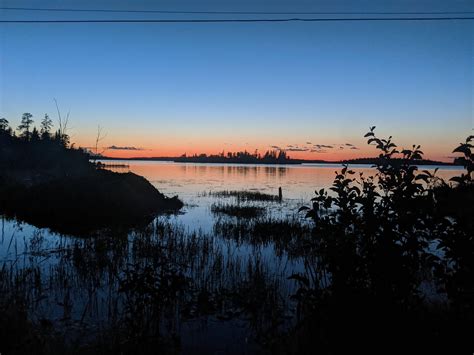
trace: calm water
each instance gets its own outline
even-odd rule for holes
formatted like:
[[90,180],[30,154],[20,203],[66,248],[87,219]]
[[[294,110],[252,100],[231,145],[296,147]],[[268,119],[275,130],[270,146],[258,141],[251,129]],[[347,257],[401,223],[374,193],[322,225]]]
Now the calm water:
[[[301,215],[296,212],[300,206],[307,204],[317,190],[331,187],[336,171],[342,169],[340,164],[316,164],[280,166],[276,165],[218,164],[209,164],[133,161],[116,161],[120,164],[129,164],[128,168],[111,169],[120,172],[131,171],[146,178],[161,192],[169,196],[177,195],[186,205],[178,215],[159,217],[182,226],[188,231],[211,232],[217,216],[211,214],[211,205],[216,202],[235,203],[235,199],[211,197],[208,193],[226,190],[248,190],[277,195],[279,186],[283,192],[283,202],[251,202],[251,204],[260,205],[266,208],[266,213],[276,218],[296,217],[303,220]],[[26,244],[39,233],[42,238],[42,246],[53,248],[60,244],[64,238],[46,229],[39,229],[28,224],[10,220],[2,220],[0,234],[0,261],[15,259],[24,252]],[[432,166],[423,166],[419,170],[430,170],[439,169],[437,175],[447,180],[453,176],[459,175],[462,171],[460,167]],[[351,167],[357,174],[361,172],[367,175],[373,175],[375,170],[368,165],[358,165]],[[271,250],[266,250],[267,257],[271,257]],[[240,246],[245,254],[245,246]]]
[[[249,202],[266,208],[266,213],[276,219],[296,218],[305,223],[303,217],[297,213],[298,208],[307,203],[314,196],[314,191],[331,186],[336,170],[340,170],[341,165],[292,165],[288,166],[254,165],[229,165],[133,161],[120,161],[119,164],[129,164],[129,168],[113,170],[122,172],[131,171],[145,177],[160,191],[169,196],[177,195],[186,204],[181,213],[177,215],[157,217],[190,232],[196,231],[211,238],[214,258],[199,259],[200,267],[189,270],[189,277],[197,280],[215,265],[215,260],[224,260],[223,264],[231,266],[234,281],[243,275],[241,270],[258,260],[259,264],[271,280],[284,280],[279,285],[283,298],[287,299],[295,290],[285,281],[290,273],[302,271],[304,267],[300,261],[278,252],[272,244],[257,246],[222,238],[218,235],[213,235],[213,227],[218,217],[211,212],[211,205],[216,202],[235,203],[234,198],[216,198],[209,193],[227,190],[248,190],[277,195],[279,186],[283,191],[283,202]],[[123,300],[117,296],[117,275],[123,275],[120,268],[117,274],[99,268],[94,274],[98,283],[91,288],[89,277],[83,278],[65,250],[75,245],[86,250],[89,246],[96,252],[94,241],[55,234],[46,229],[39,229],[27,224],[2,219],[0,241],[0,266],[5,265],[10,269],[26,267],[39,269],[46,278],[50,275],[50,285],[54,284],[60,276],[73,281],[66,287],[51,286],[49,294],[40,295],[41,301],[33,312],[35,319],[51,319],[54,324],[65,329],[74,329],[75,324],[89,324],[92,335],[99,324],[105,324],[110,318],[109,310],[113,301],[118,308]],[[224,323],[212,317],[205,320],[196,319],[173,325],[183,339],[182,348],[185,353],[198,349],[203,353],[251,351],[252,343],[246,344],[251,333],[239,319]],[[134,251],[137,235],[128,235],[128,246],[117,251],[126,250],[125,263],[134,261]],[[438,175],[446,180],[462,172],[458,167],[439,167]],[[214,281],[228,287],[230,271],[223,270],[222,275],[212,276]],[[370,166],[356,166],[353,170],[370,176],[375,172]],[[435,170],[433,166],[426,166],[419,169]],[[74,332],[68,331],[69,336],[74,340]]]
[[[117,171],[131,171],[146,178],[160,191],[169,196],[178,195],[186,204],[182,215],[173,218],[191,228],[200,228],[207,231],[212,227],[214,217],[210,212],[210,205],[219,199],[208,196],[210,192],[216,192],[226,190],[248,190],[277,195],[279,186],[283,188],[283,204],[268,203],[264,204],[272,215],[283,218],[289,215],[294,215],[300,206],[306,204],[314,195],[314,191],[323,188],[329,188],[334,180],[335,172],[340,170],[342,166],[338,164],[313,164],[280,166],[276,165],[217,164],[176,163],[166,162],[128,161],[119,161],[118,163],[130,165],[125,169],[113,169]],[[419,170],[430,170],[439,169],[437,175],[447,180],[461,173],[460,167],[451,167],[423,166]],[[358,174],[373,175],[375,170],[369,165],[358,165],[350,168]]]

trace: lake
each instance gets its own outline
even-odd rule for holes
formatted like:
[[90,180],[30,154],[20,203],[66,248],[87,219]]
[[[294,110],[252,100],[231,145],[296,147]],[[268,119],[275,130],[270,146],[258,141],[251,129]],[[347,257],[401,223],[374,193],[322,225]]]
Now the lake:
[[[278,195],[278,188],[281,187],[283,192],[283,204],[266,204],[270,213],[283,218],[291,214],[295,214],[300,206],[307,204],[314,195],[314,191],[323,188],[329,188],[334,180],[335,172],[343,167],[339,164],[270,165],[236,164],[213,164],[179,163],[152,161],[135,161],[117,161],[121,164],[127,164],[130,168],[110,169],[118,172],[129,171],[145,177],[160,191],[169,196],[178,195],[186,204],[182,214],[173,218],[177,221],[184,224],[190,228],[200,228],[207,231],[212,227],[213,217],[210,211],[211,204],[216,202],[217,198],[209,196],[209,192],[215,192],[227,190],[244,190],[257,191],[269,194]],[[461,173],[463,167],[443,166],[422,166],[419,170],[430,170],[439,169],[437,175],[446,180]],[[369,165],[355,165],[350,167],[358,174],[371,175],[376,171]]]
[[[205,164],[139,161],[119,161],[130,167],[111,169],[119,172],[130,171],[145,177],[160,191],[169,196],[177,195],[186,204],[180,214],[158,217],[150,229],[109,236],[95,235],[89,239],[61,235],[12,220],[2,219],[0,245],[0,263],[12,279],[31,276],[31,283],[25,282],[25,295],[33,300],[32,319],[37,321],[46,319],[63,331],[65,337],[72,342],[86,342],[108,326],[121,326],[115,317],[130,311],[130,295],[123,290],[133,276],[134,269],[147,265],[163,265],[155,263],[156,252],[160,249],[160,263],[186,266],[178,267],[180,275],[189,279],[195,292],[169,302],[169,309],[159,309],[162,317],[160,333],[170,337],[179,336],[181,350],[185,353],[197,350],[203,353],[216,352],[240,353],[253,352],[255,334],[268,332],[268,324],[274,321],[273,309],[253,313],[236,301],[216,300],[223,290],[237,294],[242,293],[247,296],[254,289],[265,286],[265,295],[278,295],[271,299],[255,300],[276,309],[281,309],[282,327],[291,325],[294,318],[294,309],[288,299],[295,290],[295,283],[286,279],[293,273],[303,271],[307,266],[302,260],[281,249],[270,240],[262,239],[257,241],[240,229],[236,231],[234,225],[244,229],[246,222],[214,212],[215,204],[238,204],[244,206],[255,206],[265,210],[261,219],[275,221],[293,220],[293,226],[310,224],[297,211],[300,206],[307,204],[317,190],[330,187],[336,172],[342,165],[331,164],[293,165],[283,166],[271,165]],[[248,190],[276,196],[281,186],[283,194],[283,201],[237,201],[235,197],[221,197],[218,192]],[[440,166],[437,175],[447,180],[461,173],[461,168]],[[350,167],[358,174],[371,175],[376,171],[367,165]],[[424,166],[419,169],[435,170],[435,166]],[[212,303],[202,295],[212,294]],[[186,314],[183,320],[175,314]],[[194,296],[199,302],[190,301]],[[133,315],[140,311],[133,308]],[[174,267],[170,273],[175,276]]]

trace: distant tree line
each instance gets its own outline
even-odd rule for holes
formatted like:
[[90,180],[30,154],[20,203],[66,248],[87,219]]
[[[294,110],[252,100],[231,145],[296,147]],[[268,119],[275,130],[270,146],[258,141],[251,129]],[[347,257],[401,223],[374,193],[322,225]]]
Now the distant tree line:
[[191,162],[214,163],[235,163],[278,164],[291,164],[293,161],[284,150],[268,150],[263,155],[256,150],[253,154],[246,151],[230,152],[211,155],[203,154],[195,154],[191,156],[184,154],[180,157],[173,160],[179,162]]

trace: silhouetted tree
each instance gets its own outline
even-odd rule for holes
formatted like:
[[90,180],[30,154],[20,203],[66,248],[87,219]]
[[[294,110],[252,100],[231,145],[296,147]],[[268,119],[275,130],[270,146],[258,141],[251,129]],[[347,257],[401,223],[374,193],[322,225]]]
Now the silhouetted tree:
[[284,150],[280,150],[279,155],[278,153],[278,158],[276,158],[280,161],[284,161],[287,160],[287,156],[285,151]]
[[7,119],[5,118],[0,118],[0,131],[8,131],[9,127],[9,123]]
[[17,127],[20,132],[22,137],[27,141],[29,141],[31,135],[30,128],[33,122],[32,117],[34,116],[30,113],[25,113],[22,115],[21,124]]
[[47,113],[45,115],[42,121],[41,122],[41,130],[40,128],[41,138],[44,140],[46,140],[50,138],[50,132],[53,125],[52,121]]
[[30,138],[31,142],[36,142],[40,140],[40,135],[36,127],[34,127],[31,133],[31,137]]

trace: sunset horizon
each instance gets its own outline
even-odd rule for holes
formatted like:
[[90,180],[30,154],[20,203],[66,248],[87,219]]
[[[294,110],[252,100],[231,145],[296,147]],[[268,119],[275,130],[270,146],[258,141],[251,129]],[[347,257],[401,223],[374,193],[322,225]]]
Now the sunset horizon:
[[327,355],[394,352],[419,354],[456,353],[473,354],[474,306],[474,0],[218,0],[0,0],[0,355],[14,354],[233,355]]
[[[284,151],[293,159],[335,161],[363,158],[377,157],[377,152],[373,145],[367,145],[367,141],[364,135],[368,130],[370,123],[365,127],[361,127],[359,136],[350,136],[346,133],[336,131],[332,140],[324,136],[307,134],[307,139],[286,141],[277,136],[273,139],[264,138],[270,143],[262,144],[260,138],[240,136],[242,143],[234,137],[229,136],[227,140],[221,142],[219,136],[211,136],[207,139],[194,136],[192,141],[184,144],[180,142],[186,141],[186,137],[180,137],[180,133],[153,138],[153,134],[147,133],[142,142],[138,137],[132,140],[128,136],[136,136],[136,133],[115,135],[115,138],[111,135],[106,127],[100,126],[101,132],[100,143],[97,148],[99,154],[112,158],[130,158],[179,157],[185,154],[189,156],[202,154],[213,155],[227,154],[229,152],[245,152],[263,154],[267,151]],[[457,144],[462,141],[465,134],[470,132],[467,128],[465,132],[458,129],[459,133],[458,138],[446,137],[443,130],[438,137],[418,137],[413,131],[417,129],[410,129],[410,135],[414,136],[412,142],[404,136],[395,136],[382,124],[377,129],[380,134],[391,135],[401,150],[411,148],[413,144],[420,144],[426,159],[443,162],[452,162],[455,157],[452,151]],[[69,111],[70,115],[68,133],[71,137],[71,141],[76,147],[86,149],[95,154],[95,140],[97,136],[97,127],[87,129],[86,134],[76,135],[76,119],[73,112]],[[33,126],[38,126],[45,114],[33,114]],[[57,127],[57,120],[54,113],[47,114],[53,121],[53,127]],[[12,127],[16,127],[21,120],[9,119]],[[154,143],[154,141],[161,141],[161,143]]]
[[[473,60],[472,53],[474,26],[472,21],[390,21],[385,22],[261,23],[212,23],[118,24],[112,23],[2,24],[0,28],[1,71],[0,78],[0,116],[6,118],[16,128],[24,112],[32,112],[35,123],[39,123],[46,112],[57,123],[56,99],[63,116],[70,112],[69,134],[76,146],[95,147],[97,126],[107,134],[100,147],[134,147],[143,151],[117,150],[106,152],[112,156],[178,156],[182,154],[217,154],[223,151],[266,151],[275,146],[285,149],[295,158],[336,160],[374,155],[373,147],[368,147],[363,136],[370,126],[376,126],[380,135],[393,137],[399,146],[408,148],[415,144],[421,144],[427,159],[450,161],[453,148],[474,128],[473,97]],[[56,12],[4,11],[12,19],[54,20]],[[71,20],[83,18],[83,13],[65,12],[60,15]],[[112,18],[115,13],[97,13],[95,17]],[[361,150],[341,149],[348,142]],[[136,13],[132,17],[147,19],[152,15]],[[330,149],[320,149],[317,145],[335,146]],[[346,11],[352,7],[345,3]]]

